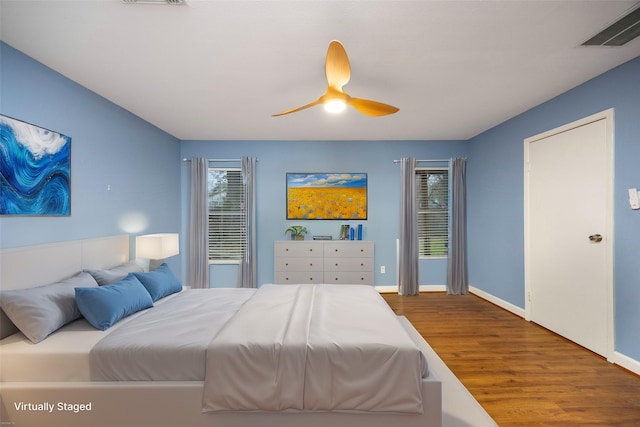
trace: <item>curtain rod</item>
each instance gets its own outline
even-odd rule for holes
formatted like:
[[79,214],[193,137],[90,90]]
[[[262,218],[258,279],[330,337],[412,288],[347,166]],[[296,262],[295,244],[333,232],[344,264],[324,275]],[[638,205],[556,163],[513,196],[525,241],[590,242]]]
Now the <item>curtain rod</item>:
[[[207,162],[239,162],[243,159],[207,159]],[[185,162],[189,162],[192,160],[188,158],[183,158],[183,161]],[[256,161],[259,161],[257,158]]]
[[[448,162],[452,159],[435,159],[431,160],[416,160],[416,162],[440,162],[438,163],[444,162]],[[401,160],[395,160],[392,162],[397,163],[401,162],[399,161]]]

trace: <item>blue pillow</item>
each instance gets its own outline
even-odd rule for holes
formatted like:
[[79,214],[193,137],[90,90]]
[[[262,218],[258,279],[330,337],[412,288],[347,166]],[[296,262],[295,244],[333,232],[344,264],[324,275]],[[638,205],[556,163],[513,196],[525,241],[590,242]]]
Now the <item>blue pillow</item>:
[[154,271],[143,273],[133,273],[139,280],[151,296],[154,302],[164,297],[182,290],[182,285],[180,281],[170,269],[166,263],[163,263]]
[[138,311],[154,306],[151,297],[144,287],[131,272],[122,280],[111,284],[97,287],[81,288],[75,288],[76,303],[83,316],[97,329],[106,330],[121,319]]

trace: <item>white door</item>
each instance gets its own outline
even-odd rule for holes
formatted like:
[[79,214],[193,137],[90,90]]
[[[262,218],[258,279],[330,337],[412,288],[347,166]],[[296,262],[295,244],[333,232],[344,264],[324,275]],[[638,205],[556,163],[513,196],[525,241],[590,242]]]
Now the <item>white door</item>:
[[525,214],[526,302],[525,309],[529,319],[575,342],[600,355],[607,356],[612,348],[612,307],[613,295],[611,253],[612,243],[612,168],[612,111],[603,113],[529,139],[525,140]]

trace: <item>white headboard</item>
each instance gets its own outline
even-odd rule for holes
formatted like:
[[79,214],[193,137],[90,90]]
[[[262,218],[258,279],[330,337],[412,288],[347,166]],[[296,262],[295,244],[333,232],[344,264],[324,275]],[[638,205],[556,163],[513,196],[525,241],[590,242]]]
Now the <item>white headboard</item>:
[[[85,269],[107,269],[129,261],[129,251],[130,237],[125,235],[70,241],[0,250],[0,290],[20,289],[49,284],[71,276]],[[0,337],[5,335],[1,330],[10,323],[4,313],[0,311]]]

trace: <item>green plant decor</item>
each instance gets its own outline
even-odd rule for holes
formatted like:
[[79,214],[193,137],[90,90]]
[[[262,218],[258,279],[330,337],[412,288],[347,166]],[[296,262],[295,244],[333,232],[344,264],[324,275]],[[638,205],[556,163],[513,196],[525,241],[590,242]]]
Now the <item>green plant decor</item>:
[[285,231],[285,236],[287,232],[291,232],[291,239],[294,240],[304,240],[304,236],[308,231],[306,227],[305,226],[297,225],[296,225],[288,227]]

